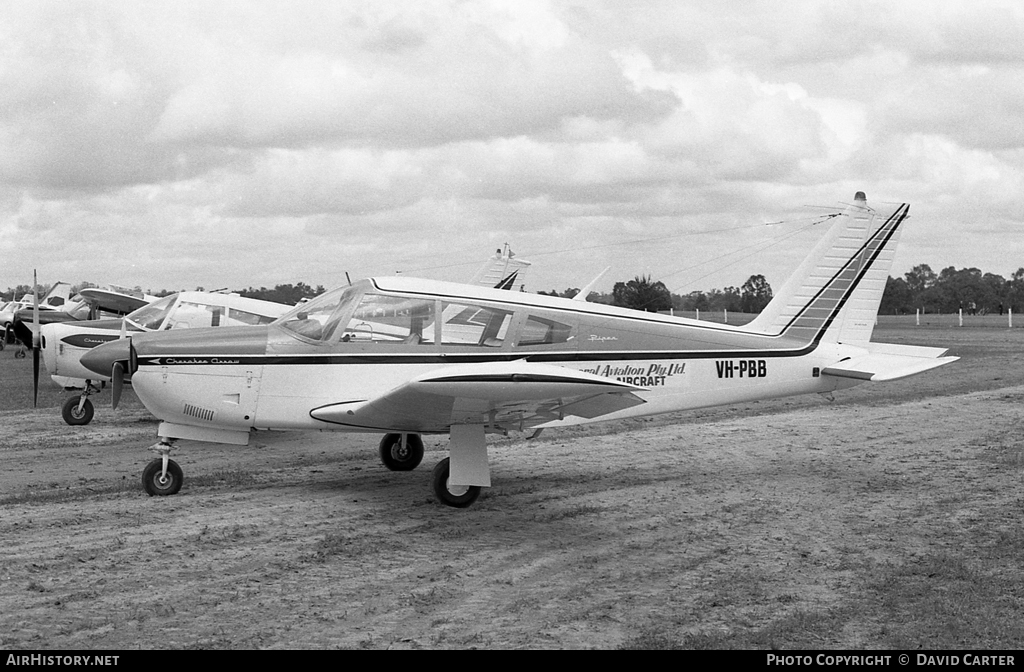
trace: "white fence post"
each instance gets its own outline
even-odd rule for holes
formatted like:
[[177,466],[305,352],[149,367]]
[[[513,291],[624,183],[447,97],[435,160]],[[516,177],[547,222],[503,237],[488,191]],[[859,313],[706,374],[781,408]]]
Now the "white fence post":
[[959,326],[962,327],[963,325],[963,311],[961,307],[958,312],[958,318]]

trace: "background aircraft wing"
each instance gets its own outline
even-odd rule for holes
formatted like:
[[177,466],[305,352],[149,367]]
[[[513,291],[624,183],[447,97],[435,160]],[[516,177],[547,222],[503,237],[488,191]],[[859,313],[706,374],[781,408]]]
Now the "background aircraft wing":
[[99,309],[104,311],[121,314],[127,314],[152,302],[141,295],[137,296],[102,288],[86,288],[79,291],[83,298]]
[[323,421],[355,427],[395,431],[435,432],[448,430],[452,425],[479,424],[521,430],[568,416],[593,418],[644,403],[634,392],[643,388],[611,379],[556,366],[537,364],[521,360],[510,362],[491,362],[443,368],[419,376],[377,398],[326,405],[311,411],[311,416]]

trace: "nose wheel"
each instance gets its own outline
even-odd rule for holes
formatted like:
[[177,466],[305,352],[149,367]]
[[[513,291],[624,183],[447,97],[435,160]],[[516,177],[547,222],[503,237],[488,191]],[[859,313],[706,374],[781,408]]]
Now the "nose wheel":
[[94,408],[92,403],[88,399],[85,393],[77,397],[69,397],[62,406],[62,417],[67,425],[86,425],[93,419],[94,413]]
[[181,488],[183,481],[183,472],[179,465],[169,458],[169,453],[173,446],[169,443],[161,442],[152,447],[161,456],[151,461],[144,470],[142,476],[143,487],[150,496],[166,496],[176,494]]

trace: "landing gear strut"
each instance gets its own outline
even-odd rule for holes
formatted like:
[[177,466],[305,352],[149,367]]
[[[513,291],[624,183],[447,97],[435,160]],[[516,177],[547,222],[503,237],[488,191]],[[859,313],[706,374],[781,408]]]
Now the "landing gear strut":
[[152,446],[152,450],[158,453],[159,457],[151,461],[144,470],[142,476],[143,487],[150,496],[164,496],[176,494],[180,489],[183,482],[183,472],[179,465],[168,457],[173,445],[171,440],[163,439],[159,443]]

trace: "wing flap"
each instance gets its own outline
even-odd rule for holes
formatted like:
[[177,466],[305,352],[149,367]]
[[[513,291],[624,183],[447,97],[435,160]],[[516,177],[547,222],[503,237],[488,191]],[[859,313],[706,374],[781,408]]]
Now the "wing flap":
[[376,398],[364,401],[336,403],[314,409],[310,416],[323,421],[364,428],[426,432],[444,432],[452,425],[479,424],[523,428],[571,415],[592,418],[646,402],[632,392],[643,389],[630,384],[562,367],[520,361],[496,362],[442,368],[419,376]]

